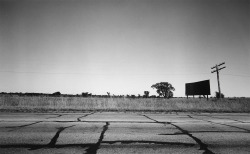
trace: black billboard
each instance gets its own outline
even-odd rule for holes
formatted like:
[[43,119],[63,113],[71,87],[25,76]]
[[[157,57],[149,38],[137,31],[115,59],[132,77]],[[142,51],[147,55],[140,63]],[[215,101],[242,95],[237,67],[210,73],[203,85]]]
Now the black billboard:
[[186,83],[186,93],[187,97],[189,95],[211,95],[210,90],[210,81],[208,80],[203,80],[205,81],[201,81],[192,83]]

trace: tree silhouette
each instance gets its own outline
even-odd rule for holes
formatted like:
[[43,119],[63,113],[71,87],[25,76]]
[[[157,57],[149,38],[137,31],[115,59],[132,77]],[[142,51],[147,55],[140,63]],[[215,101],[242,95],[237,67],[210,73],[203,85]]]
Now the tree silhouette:
[[52,94],[54,96],[60,96],[61,94],[59,91]]
[[92,95],[92,93],[84,92],[82,92],[82,97],[91,97]]
[[159,82],[161,83],[157,83],[151,86],[151,88],[155,89],[154,88],[158,91],[155,91],[160,95],[158,96],[163,96],[165,98],[169,98],[173,97],[173,92],[171,92],[175,90],[175,89],[170,83],[166,82]]
[[[215,97],[218,98],[220,98],[219,92],[216,91],[215,93]],[[221,98],[224,98],[225,97],[223,93],[221,93]]]
[[108,97],[110,97],[110,92],[107,92]]
[[144,96],[142,97],[148,98],[149,96],[149,91],[144,91]]

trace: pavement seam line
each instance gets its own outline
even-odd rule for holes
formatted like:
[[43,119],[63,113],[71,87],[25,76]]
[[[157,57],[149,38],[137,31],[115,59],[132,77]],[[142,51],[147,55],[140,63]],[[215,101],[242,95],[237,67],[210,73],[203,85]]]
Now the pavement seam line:
[[227,118],[215,117],[207,115],[201,115],[195,114],[193,115],[199,116],[203,116],[210,117],[216,119],[225,119],[234,121],[242,123],[247,123],[245,122],[233,119]]
[[154,144],[169,145],[181,145],[188,146],[192,146],[196,145],[192,143],[188,143],[172,142],[163,142],[153,141],[137,140],[117,140],[113,141],[104,141],[101,143],[112,144],[118,143],[125,144],[139,143],[148,144]]
[[147,118],[156,122],[156,123],[160,123],[166,125],[164,124],[169,124],[173,126],[179,130],[185,135],[187,135],[191,138],[200,146],[200,150],[204,150],[203,154],[216,154],[214,153],[210,150],[209,150],[207,145],[204,143],[198,138],[189,133],[187,130],[185,130],[178,126],[170,122],[160,122],[154,119],[149,117],[146,115],[141,115]]
[[219,123],[208,120],[201,119],[192,117],[193,116],[188,115],[190,118],[199,120],[208,122],[212,124],[222,125],[234,128],[240,129],[246,131],[248,133],[250,133],[250,130],[243,128],[239,127],[226,124]]

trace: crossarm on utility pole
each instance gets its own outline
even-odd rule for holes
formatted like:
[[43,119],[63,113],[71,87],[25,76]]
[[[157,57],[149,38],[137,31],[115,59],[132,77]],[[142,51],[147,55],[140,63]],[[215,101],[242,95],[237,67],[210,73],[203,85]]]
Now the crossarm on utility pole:
[[224,67],[217,70],[221,70],[227,67]]

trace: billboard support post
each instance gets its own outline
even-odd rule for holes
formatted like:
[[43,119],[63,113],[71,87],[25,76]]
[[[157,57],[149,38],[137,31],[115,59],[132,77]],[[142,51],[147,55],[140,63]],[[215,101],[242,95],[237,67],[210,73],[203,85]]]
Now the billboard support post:
[[210,69],[214,69],[214,68],[216,69],[211,72],[212,73],[216,72],[217,74],[218,90],[219,92],[219,98],[221,98],[221,93],[220,84],[219,75],[219,71],[227,67],[225,67],[225,66],[221,68],[218,67],[222,65],[226,63],[224,62],[218,65],[217,64],[213,67]]

